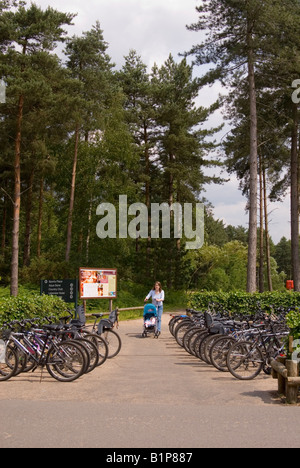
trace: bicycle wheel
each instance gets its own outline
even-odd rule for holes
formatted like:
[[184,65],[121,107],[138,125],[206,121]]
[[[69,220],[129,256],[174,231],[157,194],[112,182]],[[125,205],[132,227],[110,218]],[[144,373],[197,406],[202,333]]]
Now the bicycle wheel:
[[259,375],[263,368],[264,364],[264,359],[261,351],[256,345],[251,342],[247,341],[235,343],[230,349],[227,355],[227,363],[228,369],[232,375],[236,378],[240,380],[252,380]]
[[233,337],[221,337],[214,342],[210,350],[210,361],[213,366],[218,370],[222,372],[228,372],[227,361],[227,355],[230,348],[236,341]]
[[107,359],[111,359],[118,355],[120,351],[122,346],[122,342],[120,337],[114,330],[110,329],[106,329],[100,336],[104,339],[108,347],[108,354]]
[[12,340],[8,341],[8,346],[16,353],[17,357],[17,368],[14,374],[14,376],[16,376],[25,371],[26,365],[27,365],[28,357],[25,353],[18,348]]
[[170,320],[168,325],[170,333],[173,335],[174,334],[173,331],[174,327],[179,320],[182,320],[182,317],[178,316],[173,317],[171,320]]
[[65,341],[58,344],[52,345],[47,354],[46,365],[49,374],[55,379],[61,382],[70,382],[76,380],[84,374],[87,368],[87,360],[84,352],[82,349],[82,345],[69,341]]
[[183,321],[176,329],[175,334],[175,338],[178,344],[182,347],[183,347],[183,339],[186,333],[193,325],[191,322],[192,321]]
[[98,364],[99,356],[98,348],[93,342],[83,338],[78,338],[80,339],[76,339],[76,343],[78,340],[80,344],[83,344],[88,354],[89,362],[88,369],[87,367],[86,373],[90,373],[92,371],[96,368]]
[[213,335],[211,336],[205,340],[204,344],[204,348],[202,351],[201,350],[203,359],[206,363],[211,365],[210,355],[210,351],[215,342],[220,338],[220,335]]
[[186,320],[186,317],[179,316],[175,317],[170,321],[169,326],[170,333],[175,337],[175,332],[178,325],[184,320]]
[[183,341],[183,346],[188,353],[191,354],[192,354],[190,347],[191,340],[195,333],[198,333],[201,328],[199,327],[201,326],[194,326],[188,330],[187,331],[184,336]]
[[207,331],[202,334],[201,335],[196,341],[195,346],[195,351],[196,357],[202,361],[201,353],[201,349],[202,343],[206,338],[210,336],[209,332]]
[[9,345],[7,345],[5,350],[3,353],[3,359],[0,359],[4,362],[0,362],[0,381],[6,381],[13,377],[16,373],[18,368],[18,358],[17,354],[13,348]]
[[106,360],[108,357],[109,351],[108,346],[106,342],[100,335],[89,333],[84,333],[83,335],[85,339],[89,340],[91,342],[97,347],[98,353],[98,360],[97,367],[101,366]]
[[191,336],[189,343],[189,348],[193,356],[198,357],[197,354],[197,350],[199,347],[201,338],[207,333],[207,329],[206,328],[204,329],[200,329]]

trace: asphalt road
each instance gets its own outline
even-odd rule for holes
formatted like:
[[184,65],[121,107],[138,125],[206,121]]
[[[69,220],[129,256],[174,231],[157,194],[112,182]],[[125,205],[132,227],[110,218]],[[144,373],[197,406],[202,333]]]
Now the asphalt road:
[[263,448],[284,447],[298,448],[300,444],[300,406],[287,407],[278,397],[276,392],[277,382],[264,375],[251,382],[239,382],[229,374],[224,374],[188,355],[179,347],[169,333],[168,328],[169,314],[163,316],[163,332],[159,339],[141,339],[142,321],[121,322],[119,332],[122,337],[123,345],[120,355],[93,372],[72,383],[59,383],[52,379],[46,371],[21,375],[7,382],[0,382],[0,448],[107,448],[112,449],[173,448]]

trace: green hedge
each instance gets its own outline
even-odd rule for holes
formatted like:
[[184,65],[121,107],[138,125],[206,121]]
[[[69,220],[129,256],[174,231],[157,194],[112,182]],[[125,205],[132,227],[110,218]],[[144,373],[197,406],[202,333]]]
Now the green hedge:
[[290,307],[300,307],[300,293],[286,291],[284,292],[271,292],[251,294],[242,292],[222,293],[224,292],[198,292],[190,293],[189,296],[188,307],[197,310],[206,310],[210,303],[218,303],[226,310],[232,313],[238,313],[253,314],[260,310],[270,313],[275,309],[281,307],[287,308]]
[[21,320],[25,318],[30,318],[50,316],[60,317],[67,314],[68,305],[59,298],[51,296],[42,296],[34,294],[27,294],[25,295],[21,295],[17,297],[0,297],[0,325],[6,321]]

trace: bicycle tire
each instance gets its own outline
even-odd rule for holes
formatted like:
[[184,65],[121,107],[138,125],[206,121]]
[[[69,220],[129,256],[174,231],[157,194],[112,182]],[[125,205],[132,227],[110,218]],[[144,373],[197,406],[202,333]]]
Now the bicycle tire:
[[186,351],[190,354],[192,354],[189,344],[192,337],[195,333],[198,333],[201,328],[199,328],[201,327],[196,325],[189,329],[185,334],[183,338],[183,346]]
[[174,318],[169,325],[169,329],[172,335],[175,337],[175,335],[176,327],[184,320],[190,320],[189,317],[176,316],[178,317],[174,317]]
[[206,328],[204,329],[199,329],[199,331],[193,335],[192,336],[189,342],[189,347],[193,356],[197,357],[197,353],[196,351],[198,347],[202,336],[207,333],[207,329]]
[[193,324],[192,325],[191,321],[183,321],[176,329],[175,334],[175,338],[178,344],[182,347],[183,347],[183,339],[186,332],[190,329]]
[[168,325],[170,333],[174,336],[174,335],[173,331],[175,326],[178,321],[182,320],[182,317],[181,316],[177,316],[175,317],[174,317],[170,320]]
[[5,363],[0,364],[0,381],[6,381],[10,379],[15,376],[16,373],[18,368],[18,359],[16,351],[9,345],[6,346],[5,355]]
[[85,349],[86,349],[89,357],[89,364],[86,373],[90,373],[91,372],[97,367],[99,358],[99,354],[97,346],[91,341],[87,339],[81,338],[79,338],[75,340],[75,341],[83,344]]
[[108,346],[106,342],[100,335],[92,333],[86,333],[84,332],[83,336],[87,339],[92,342],[97,346],[98,352],[99,357],[97,367],[98,367],[104,364],[108,357],[109,351]]
[[111,359],[115,357],[120,353],[122,345],[122,341],[119,335],[114,330],[110,329],[105,329],[101,335],[98,335],[104,339],[108,347],[108,354],[107,359]]
[[239,380],[249,381],[255,379],[261,372],[263,368],[264,364],[264,360],[263,355],[260,349],[250,341],[241,341],[236,343],[231,346],[227,355],[227,366],[229,371],[233,376]]
[[176,340],[176,335],[179,328],[185,323],[185,324],[188,323],[190,324],[191,323],[191,319],[189,318],[183,318],[178,324],[177,321],[173,330],[173,335]]
[[201,352],[201,347],[203,340],[204,340],[209,336],[210,336],[208,331],[206,331],[197,339],[197,343],[195,345],[195,349],[196,357],[202,361]]
[[228,372],[227,361],[227,355],[230,348],[237,341],[232,337],[221,337],[215,341],[210,351],[210,361],[213,366],[218,370],[222,372]]
[[20,349],[17,347],[13,341],[8,341],[8,345],[14,350],[17,356],[17,368],[15,372],[14,376],[16,376],[25,371],[27,364],[28,360],[28,356]]
[[220,337],[219,333],[218,335],[213,335],[206,339],[204,348],[202,352],[203,359],[207,364],[211,365],[210,355],[210,351],[213,345]]
[[85,373],[87,366],[87,362],[86,357],[81,345],[70,340],[68,340],[51,346],[47,353],[46,366],[48,373],[55,379],[61,382],[70,382],[74,381],[80,377]]

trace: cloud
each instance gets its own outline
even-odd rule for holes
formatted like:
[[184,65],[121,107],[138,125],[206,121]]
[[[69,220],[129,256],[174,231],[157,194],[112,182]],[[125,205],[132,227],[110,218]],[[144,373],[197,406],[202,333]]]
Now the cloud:
[[[215,218],[222,220],[226,226],[231,225],[236,226],[240,225],[248,228],[249,222],[249,216],[246,210],[247,201],[239,189],[239,181],[232,175],[230,181],[222,185],[210,185],[205,187],[206,191],[205,196],[213,205],[213,211]],[[269,202],[268,207],[269,227],[270,235],[274,243],[277,244],[283,236],[290,240],[291,235],[290,214],[290,198],[288,194],[282,203],[278,202],[273,203]]]
[[198,17],[195,9],[198,4],[198,0],[89,0],[64,0],[63,4],[60,0],[35,0],[37,4],[44,8],[50,6],[64,12],[79,13],[74,21],[76,25],[70,29],[70,33],[79,35],[84,31],[89,30],[98,19],[104,32],[104,38],[109,44],[109,53],[119,68],[124,62],[123,57],[128,54],[130,49],[135,49],[141,55],[144,62],[151,68],[156,61],[160,66],[167,58],[170,53],[177,57],[179,53],[190,49],[194,42],[195,33],[188,31],[185,26],[196,21]]
[[[178,54],[190,50],[192,46],[201,41],[200,33],[188,31],[186,26],[198,21],[198,15],[195,9],[201,0],[63,0],[35,0],[35,3],[43,8],[50,6],[64,12],[79,13],[74,20],[74,26],[68,28],[69,35],[81,35],[83,31],[89,31],[98,19],[104,32],[104,37],[109,46],[108,52],[118,68],[122,67],[124,60],[130,49],[135,49],[149,69],[156,63],[160,66],[167,58],[171,52],[176,60],[181,60]],[[216,217],[223,220],[227,224],[248,226],[248,215],[245,211],[246,201],[239,189],[237,180],[231,174],[230,181],[222,186],[207,186],[205,196],[215,207],[214,212]],[[277,243],[283,235],[290,239],[289,198],[282,203],[272,204],[269,208],[272,212],[270,216],[270,229],[273,240]],[[216,101],[219,95],[226,92],[219,82],[212,87],[205,87],[200,93],[196,103],[200,106],[208,107]],[[222,111],[216,111],[205,125],[206,128],[218,127],[223,121]],[[221,140],[231,128],[227,125],[216,137]],[[194,70],[197,76],[203,73],[203,66]]]

